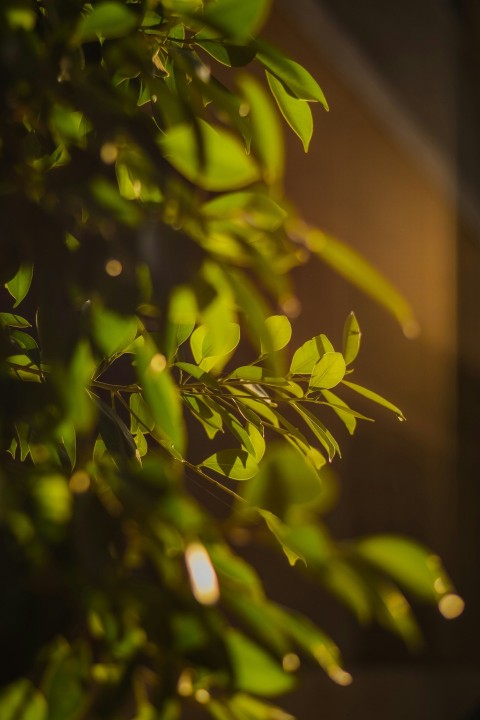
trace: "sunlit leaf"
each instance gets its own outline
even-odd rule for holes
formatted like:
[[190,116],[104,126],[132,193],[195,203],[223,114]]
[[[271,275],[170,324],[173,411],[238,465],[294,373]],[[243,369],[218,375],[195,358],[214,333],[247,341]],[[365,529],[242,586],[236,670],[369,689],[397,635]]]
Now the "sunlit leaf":
[[[281,350],[289,343],[292,333],[291,323],[285,315],[274,315],[266,319],[265,322],[266,327],[272,338],[272,344],[275,351]],[[263,346],[261,349],[263,354],[265,351]]]
[[265,42],[257,39],[257,58],[271,74],[281,81],[286,88],[295,97],[303,100],[320,102],[326,110],[329,108],[324,95],[320,87],[308,71],[298,63],[285,57],[277,50]]
[[350,388],[359,394],[376,403],[394,412],[399,420],[405,420],[405,417],[400,409],[384,398],[376,393],[350,381],[343,380],[343,384]]
[[212,37],[212,31],[206,28],[195,34],[195,44],[199,46],[211,56],[224,65],[231,67],[241,67],[250,63],[254,58],[256,53],[256,49],[253,43],[246,45],[237,45],[220,41]]
[[258,471],[257,464],[251,455],[246,452],[232,449],[233,450],[221,450],[209,457],[200,464],[200,466],[214,471],[224,476],[233,480],[242,481],[248,480],[256,475]]
[[33,275],[33,265],[22,265],[12,280],[5,284],[5,286],[12,297],[15,299],[14,308],[18,306],[27,295],[30,288]]
[[161,139],[160,143],[166,157],[172,165],[188,179],[206,190],[221,191],[237,189],[248,185],[259,179],[260,170],[251,156],[247,155],[239,141],[227,131],[220,128],[215,128],[201,120],[199,125],[205,160],[203,164],[199,154],[199,148],[193,128],[186,125],[178,125],[169,129]]
[[342,421],[352,436],[356,428],[357,421],[355,415],[350,412],[349,406],[340,398],[335,394],[328,390],[322,390],[322,394],[332,409]]
[[269,86],[281,112],[286,121],[302,142],[305,152],[308,152],[309,145],[313,134],[313,119],[311,110],[307,101],[298,99],[291,94],[280,80],[267,71],[266,74]]
[[321,340],[321,336],[317,336],[307,341],[295,351],[290,367],[290,374],[305,374],[310,375],[321,356],[325,352]]
[[276,202],[267,195],[257,192],[242,191],[223,194],[203,204],[202,211],[207,218],[231,218],[245,221],[257,228],[269,230],[275,230],[281,225],[287,216],[286,211]]
[[343,337],[343,353],[346,365],[348,365],[354,361],[358,354],[360,346],[361,332],[355,315],[352,311],[348,316],[344,326]]
[[240,340],[240,329],[238,323],[227,323],[223,329],[225,331],[221,334],[211,332],[206,325],[202,325],[196,328],[190,337],[190,345],[195,360],[201,369],[208,372],[217,365],[220,360],[231,353],[237,346]]
[[337,453],[341,455],[338,444],[330,432],[320,420],[310,411],[299,403],[292,403],[296,410],[304,420],[317,439],[318,439],[327,452],[330,462]]
[[319,388],[329,389],[335,387],[343,379],[346,370],[345,361],[341,353],[335,352],[326,352],[314,366],[311,377],[309,387],[314,389]]

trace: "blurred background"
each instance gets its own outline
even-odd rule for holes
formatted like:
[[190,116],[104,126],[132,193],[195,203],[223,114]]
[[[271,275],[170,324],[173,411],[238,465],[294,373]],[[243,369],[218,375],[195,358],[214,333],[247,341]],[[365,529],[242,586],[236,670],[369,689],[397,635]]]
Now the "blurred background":
[[[349,688],[339,688],[313,671],[302,693],[290,700],[290,708],[302,718],[417,720],[470,720],[480,706],[480,296],[480,3],[476,0],[362,0],[277,0],[266,34],[277,45],[308,68],[322,86],[331,108],[328,115],[318,107],[313,143],[307,156],[293,133],[288,135],[287,192],[307,220],[353,246],[392,280],[413,306],[420,328],[418,336],[407,339],[398,324],[379,307],[324,266],[312,263],[296,272],[296,285],[304,311],[294,326],[299,342],[323,331],[339,346],[344,319],[353,308],[363,330],[363,347],[357,363],[356,379],[390,399],[405,412],[408,422],[402,424],[378,411],[375,424],[362,424],[353,439],[342,438],[343,460],[335,466],[341,482],[341,500],[328,521],[336,537],[348,538],[370,533],[393,532],[410,536],[430,546],[443,560],[467,606],[462,617],[448,623],[433,609],[418,609],[427,647],[413,658],[396,639],[379,629],[360,629],[346,612],[325,595],[302,588],[285,590],[285,600],[311,612],[340,645],[355,681]],[[406,334],[416,335],[414,326]]]

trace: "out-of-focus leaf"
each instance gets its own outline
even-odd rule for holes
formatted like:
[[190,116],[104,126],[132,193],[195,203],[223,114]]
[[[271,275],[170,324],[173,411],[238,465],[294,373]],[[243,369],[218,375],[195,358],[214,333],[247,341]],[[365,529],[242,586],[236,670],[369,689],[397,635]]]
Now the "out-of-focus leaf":
[[5,284],[5,286],[12,297],[15,299],[14,308],[18,307],[18,306],[27,295],[30,288],[33,275],[33,265],[22,265],[12,280]]
[[[265,322],[266,327],[272,338],[272,344],[275,351],[281,350],[289,343],[292,333],[291,323],[285,315],[273,315],[266,319]],[[262,353],[266,352],[263,347],[261,349]]]
[[254,482],[246,484],[242,490],[243,497],[252,505],[272,512],[280,518],[284,519],[292,505],[309,503],[317,497],[321,489],[320,481],[318,475],[297,450],[285,444],[270,444],[259,468],[259,472]]
[[252,157],[246,154],[245,150],[235,137],[227,131],[220,128],[215,128],[203,121],[199,121],[201,140],[206,162],[202,163],[199,148],[193,128],[187,125],[178,125],[167,130],[159,142],[166,157],[173,166],[189,180],[206,190],[219,191],[233,190],[244,187],[259,179],[260,171]]
[[87,42],[96,39],[98,35],[107,38],[112,38],[121,37],[129,33],[137,24],[137,16],[121,3],[106,1],[94,5],[92,11],[85,15],[78,24],[74,37],[77,43]]
[[202,212],[207,218],[230,218],[244,221],[259,229],[274,230],[281,225],[287,216],[286,211],[276,202],[267,195],[255,192],[239,191],[240,192],[225,193],[209,201],[203,205]]
[[342,668],[342,663],[339,650],[335,643],[324,633],[310,621],[303,617],[290,611],[284,613],[284,624],[285,628],[301,649],[311,655],[327,673],[332,680],[341,685],[347,685],[351,683],[352,679],[351,675]]
[[229,710],[233,712],[235,720],[296,720],[293,716],[278,707],[263,702],[249,695],[241,693],[237,693],[228,701]]
[[350,388],[359,394],[376,403],[392,411],[397,417],[401,421],[405,420],[405,417],[400,409],[384,398],[376,393],[363,387],[349,381],[343,380],[343,384]]
[[329,562],[322,568],[321,583],[347,607],[352,611],[357,618],[359,622],[364,623],[369,621],[372,616],[372,600],[367,581],[358,571],[345,561],[339,558],[330,558]]
[[429,601],[437,601],[439,597],[452,590],[452,584],[445,571],[439,558],[427,548],[418,543],[406,538],[390,535],[379,535],[370,537],[355,543],[355,552],[421,599]]
[[238,0],[219,0],[208,5],[201,19],[209,26],[220,32],[230,39],[244,40],[257,33],[265,21],[271,4],[271,0],[243,0],[239,4]]
[[268,71],[279,80],[280,80],[287,89],[296,98],[309,101],[319,101],[328,111],[328,105],[322,90],[318,84],[307,70],[298,63],[285,57],[278,51],[264,41],[257,40],[257,58]]
[[122,458],[127,460],[136,456],[136,446],[132,436],[125,424],[115,411],[100,399],[96,398],[96,403],[99,410],[98,421],[99,431],[107,449],[114,460]]
[[209,457],[200,464],[200,466],[214,471],[233,480],[242,481],[250,479],[256,475],[258,471],[257,464],[251,455],[244,451],[234,449],[228,450],[221,450]]
[[239,590],[240,590],[248,596],[250,600],[260,600],[264,595],[260,578],[252,566],[244,560],[236,555],[224,544],[216,544],[209,547],[210,556],[218,576],[221,587],[230,588],[236,596]]
[[275,696],[293,689],[295,682],[294,678],[283,670],[281,666],[269,655],[251,640],[237,630],[230,628],[226,636],[226,643],[233,667],[235,687],[239,690],[264,696]]
[[374,582],[371,578],[369,582],[369,587],[373,600],[373,604],[378,621],[386,628],[400,637],[410,649],[414,651],[419,649],[422,645],[422,638],[421,633],[410,606],[407,600],[394,584],[383,580],[378,580]]
[[249,116],[252,129],[252,143],[251,147],[256,157],[260,159],[263,170],[262,179],[268,184],[275,184],[282,178],[284,171],[284,156],[283,141],[278,116],[275,112],[270,99],[260,84],[253,77],[245,75],[240,79],[240,87],[250,108]]
[[95,366],[89,345],[85,340],[81,340],[78,344],[65,374],[60,368],[56,376],[60,383],[60,389],[67,412],[67,418],[73,422],[77,430],[86,430],[90,428],[95,415],[95,410],[93,402],[88,394],[87,389],[93,377]]
[[140,382],[143,387],[143,393],[155,422],[155,430],[162,438],[164,442],[164,447],[176,457],[183,455],[185,448],[185,434],[179,394],[166,365],[166,358],[154,348],[153,343],[149,342],[143,347],[137,349],[137,364]]
[[344,326],[343,339],[343,353],[346,365],[351,364],[356,358],[360,349],[361,331],[355,315],[352,311],[348,316]]
[[341,353],[335,352],[326,352],[316,364],[312,372],[309,385],[310,389],[329,389],[334,387],[339,384],[343,378],[346,370],[345,361]]
[[48,711],[48,707],[44,697],[32,684],[28,679],[22,679],[17,681],[3,690],[0,696],[0,709],[2,716],[2,720],[16,720],[21,717],[24,720],[47,720]]
[[284,84],[276,77],[266,70],[267,79],[271,91],[285,120],[302,142],[305,152],[308,152],[309,145],[313,134],[313,119],[311,110],[307,101],[301,100],[289,93]]
[[310,229],[305,232],[301,232],[309,249],[316,254],[336,271],[375,300],[397,318],[408,337],[414,337],[418,332],[418,325],[410,306],[404,298],[387,279],[364,258],[349,247],[338,240],[316,229]]
[[95,341],[107,357],[120,353],[126,349],[134,340],[136,336],[138,325],[137,319],[132,316],[122,316],[105,308],[101,307],[97,304],[92,304],[91,309],[92,329]]
[[33,494],[41,517],[46,520],[56,524],[64,524],[70,519],[71,511],[72,497],[65,479],[63,476],[56,474],[46,475],[36,479],[33,490]]

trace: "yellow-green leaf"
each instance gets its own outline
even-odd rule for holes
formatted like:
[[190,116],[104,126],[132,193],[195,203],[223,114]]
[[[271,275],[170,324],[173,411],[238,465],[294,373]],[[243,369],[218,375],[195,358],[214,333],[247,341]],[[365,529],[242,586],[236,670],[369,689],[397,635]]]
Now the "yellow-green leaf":
[[322,388],[329,389],[335,387],[344,377],[346,369],[345,361],[341,353],[335,352],[326,352],[316,364],[312,372],[310,383],[310,389]]
[[239,481],[245,481],[255,476],[258,471],[258,466],[253,457],[245,451],[233,449],[221,450],[209,457],[200,464],[200,466],[214,471],[228,478]]
[[308,152],[309,145],[313,134],[313,119],[311,110],[307,101],[299,99],[290,94],[283,83],[268,71],[266,71],[267,80],[271,91],[285,120],[302,142],[305,152]]

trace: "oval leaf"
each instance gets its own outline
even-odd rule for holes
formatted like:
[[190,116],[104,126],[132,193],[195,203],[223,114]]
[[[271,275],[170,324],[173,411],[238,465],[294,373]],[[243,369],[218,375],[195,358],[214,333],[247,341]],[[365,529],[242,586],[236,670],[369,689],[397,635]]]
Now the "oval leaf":
[[322,388],[329,389],[335,387],[344,377],[346,370],[345,361],[341,353],[335,352],[326,352],[320,359],[315,366],[313,370],[310,382],[310,388]]
[[5,287],[15,300],[14,309],[18,306],[27,295],[30,288],[33,275],[33,265],[22,265],[14,277],[9,282],[5,284]]
[[355,315],[352,311],[347,318],[344,328],[343,337],[343,353],[346,365],[352,363],[356,358],[358,354],[360,346],[361,334],[360,328]]

